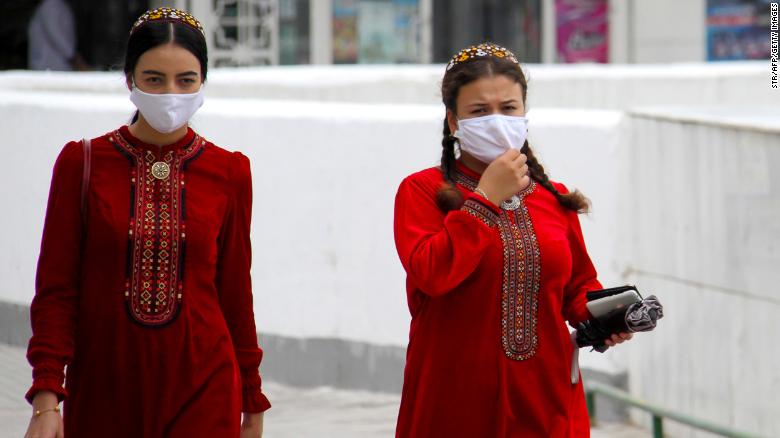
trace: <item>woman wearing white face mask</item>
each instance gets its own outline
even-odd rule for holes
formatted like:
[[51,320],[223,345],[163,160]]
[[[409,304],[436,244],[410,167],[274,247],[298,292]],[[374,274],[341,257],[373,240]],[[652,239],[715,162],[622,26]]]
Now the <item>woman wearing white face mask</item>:
[[[202,27],[195,18],[179,10],[162,8],[145,13],[133,26],[127,45],[125,72],[131,99],[138,109],[131,124],[90,141],[67,143],[55,164],[38,267],[35,296],[31,310],[33,334],[28,351],[34,379],[26,398],[34,405],[28,436],[45,437],[162,437],[206,436],[258,438],[262,435],[262,412],[271,406],[263,394],[258,369],[262,355],[256,337],[249,270],[251,261],[249,236],[252,191],[249,161],[243,154],[227,152],[190,130],[187,122],[203,103],[201,88],[207,73],[206,43]],[[63,419],[57,404],[64,399]]]
[[[515,56],[504,48],[488,43],[462,50],[449,63],[441,86],[446,111],[441,165],[412,174],[400,184],[395,205],[395,240],[400,259],[407,273],[407,296],[412,319],[403,391],[396,437],[514,437],[577,438],[590,436],[582,385],[572,374],[573,345],[566,322],[573,326],[592,317],[586,307],[586,291],[602,289],[585,248],[577,213],[588,210],[587,200],[578,192],[569,193],[564,185],[550,181],[526,141],[528,121],[525,117],[526,80]],[[631,337],[627,334],[615,334],[606,344],[612,346]]]

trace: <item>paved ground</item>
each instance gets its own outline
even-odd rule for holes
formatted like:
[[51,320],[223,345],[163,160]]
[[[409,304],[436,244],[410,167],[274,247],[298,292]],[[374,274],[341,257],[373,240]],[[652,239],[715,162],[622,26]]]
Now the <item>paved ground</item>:
[[[330,437],[345,438],[371,438],[392,437],[399,400],[397,395],[321,388],[295,388],[267,382],[264,389],[274,405],[265,418],[266,429],[265,436],[269,438],[326,438]],[[31,409],[22,398],[29,384],[30,372],[22,348],[0,345],[0,438],[22,438],[26,428]],[[643,438],[651,436],[648,431],[622,425],[601,425],[593,430],[592,438]]]

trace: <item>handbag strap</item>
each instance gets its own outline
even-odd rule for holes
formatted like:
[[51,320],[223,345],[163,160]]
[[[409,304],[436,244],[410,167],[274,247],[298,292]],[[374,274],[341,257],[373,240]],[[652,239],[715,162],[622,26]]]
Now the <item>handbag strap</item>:
[[81,211],[82,223],[84,223],[86,218],[86,206],[89,183],[90,179],[91,165],[91,140],[84,138],[82,141],[84,158],[83,161],[83,175],[81,189]]

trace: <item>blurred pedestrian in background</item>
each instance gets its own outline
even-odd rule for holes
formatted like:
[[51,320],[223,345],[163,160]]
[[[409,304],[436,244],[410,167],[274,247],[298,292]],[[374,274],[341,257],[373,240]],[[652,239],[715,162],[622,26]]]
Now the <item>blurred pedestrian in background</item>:
[[72,8],[65,0],[43,0],[36,10],[28,26],[28,62],[30,70],[53,70],[57,71],[88,70],[89,67],[77,51],[77,40],[76,23]]

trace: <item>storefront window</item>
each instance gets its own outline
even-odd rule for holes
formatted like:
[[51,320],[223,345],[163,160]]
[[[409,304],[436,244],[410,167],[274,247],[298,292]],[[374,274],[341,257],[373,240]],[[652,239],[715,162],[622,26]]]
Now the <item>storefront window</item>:
[[541,61],[541,7],[540,0],[517,1],[513,0],[433,0],[433,62],[445,63],[457,51],[469,45],[490,41],[506,47],[515,52],[522,63]]
[[309,0],[279,0],[279,29],[280,37],[279,42],[280,46],[279,61],[281,65],[302,64],[308,64],[310,60],[310,5]]

